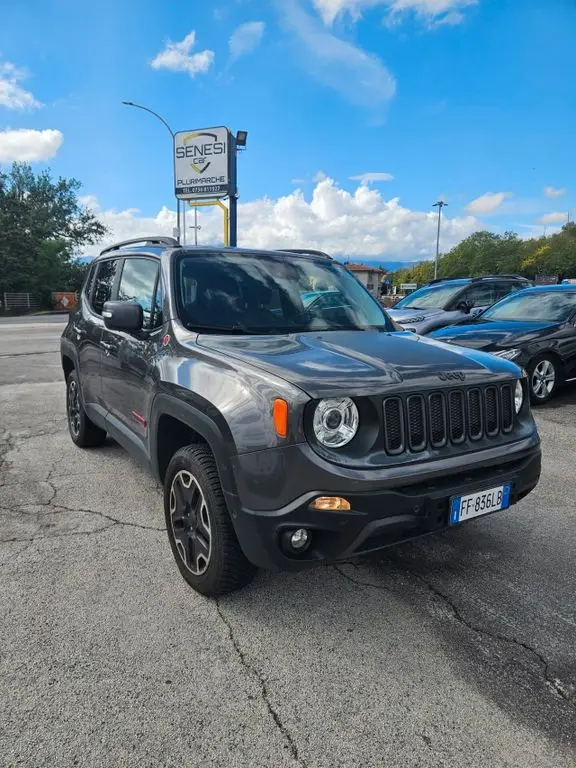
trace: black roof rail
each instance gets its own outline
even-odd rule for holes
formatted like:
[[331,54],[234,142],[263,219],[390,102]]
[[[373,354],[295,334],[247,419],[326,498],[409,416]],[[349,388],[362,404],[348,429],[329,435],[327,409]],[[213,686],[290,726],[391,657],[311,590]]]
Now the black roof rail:
[[491,275],[487,275],[473,278],[473,281],[480,281],[484,279],[515,279],[523,281],[529,282],[529,280],[522,276],[514,274],[495,274]]
[[332,260],[331,256],[323,251],[311,249],[300,249],[286,248],[282,248],[281,251],[283,252],[300,254],[305,255],[310,255],[319,256],[328,259]]
[[126,246],[140,244],[148,246],[179,247],[179,243],[175,238],[167,236],[151,236],[149,237],[143,237],[128,239],[114,244],[104,249],[100,253],[100,255],[120,249]]

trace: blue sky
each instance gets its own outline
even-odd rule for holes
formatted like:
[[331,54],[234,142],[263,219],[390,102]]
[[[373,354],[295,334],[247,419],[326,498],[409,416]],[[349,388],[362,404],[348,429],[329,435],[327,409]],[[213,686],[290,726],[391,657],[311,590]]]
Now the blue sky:
[[[11,158],[45,158],[55,173],[80,178],[88,201],[118,236],[171,228],[174,208],[169,134],[151,116],[120,104],[129,99],[160,111],[176,131],[218,125],[249,130],[248,149],[239,159],[240,241],[261,246],[291,244],[315,245],[354,255],[409,260],[432,254],[435,234],[431,204],[441,195],[449,202],[443,240],[445,249],[477,228],[512,229],[523,234],[550,232],[576,207],[574,143],[576,120],[573,37],[576,26],[576,2],[569,0],[239,0],[179,3],[168,0],[103,0],[97,5],[64,0],[3,0],[0,15],[0,161],[4,166]],[[217,239],[220,231],[216,215],[201,214],[201,241]]]

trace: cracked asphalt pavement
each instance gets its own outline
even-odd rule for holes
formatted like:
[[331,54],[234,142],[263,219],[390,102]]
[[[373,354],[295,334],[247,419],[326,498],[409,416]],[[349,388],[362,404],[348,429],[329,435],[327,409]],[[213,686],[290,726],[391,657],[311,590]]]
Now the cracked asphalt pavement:
[[576,387],[536,413],[544,448],[543,479],[535,492],[510,511],[387,552],[378,562],[342,564],[296,575],[260,573],[251,587],[213,603],[189,590],[173,562],[164,529],[161,490],[113,441],[99,450],[78,451],[67,436],[58,352],[62,318],[0,322],[0,766],[17,766],[175,766],[351,768],[390,767],[567,768],[576,766],[576,471]]

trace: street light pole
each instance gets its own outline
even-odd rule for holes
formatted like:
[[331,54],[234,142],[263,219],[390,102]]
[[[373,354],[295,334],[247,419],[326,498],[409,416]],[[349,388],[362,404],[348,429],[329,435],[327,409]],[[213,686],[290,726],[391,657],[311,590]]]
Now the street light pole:
[[[169,132],[173,142],[175,134],[171,127],[163,117],[151,109],[145,106],[129,101],[122,101],[122,104],[128,106],[142,110],[149,113],[159,120],[167,129]],[[177,197],[176,201],[177,203],[177,227],[179,234],[181,231],[181,222],[180,201]],[[185,222],[184,224],[184,243],[185,241]],[[180,241],[180,233],[178,238]]]
[[449,204],[444,201],[439,199],[432,207],[438,207],[438,222],[437,231],[436,250],[434,266],[434,279],[437,279],[438,263],[439,256],[440,234],[441,222],[442,208]]

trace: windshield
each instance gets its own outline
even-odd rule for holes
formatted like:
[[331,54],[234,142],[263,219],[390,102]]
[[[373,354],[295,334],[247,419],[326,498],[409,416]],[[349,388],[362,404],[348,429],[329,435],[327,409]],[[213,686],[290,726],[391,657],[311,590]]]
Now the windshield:
[[499,321],[536,321],[559,322],[566,321],[576,309],[576,293],[565,293],[561,291],[551,291],[547,293],[540,291],[528,291],[520,294],[516,294],[499,302],[482,314],[482,320]]
[[382,308],[344,267],[327,260],[291,259],[273,254],[210,253],[203,255],[182,255],[177,259],[175,271],[178,314],[185,327],[210,332],[267,334],[341,330],[376,330],[395,331],[394,326]]
[[431,286],[426,286],[413,292],[395,304],[394,309],[427,309],[432,308],[443,309],[446,305],[464,287],[461,283],[457,285],[444,285],[440,284]]

